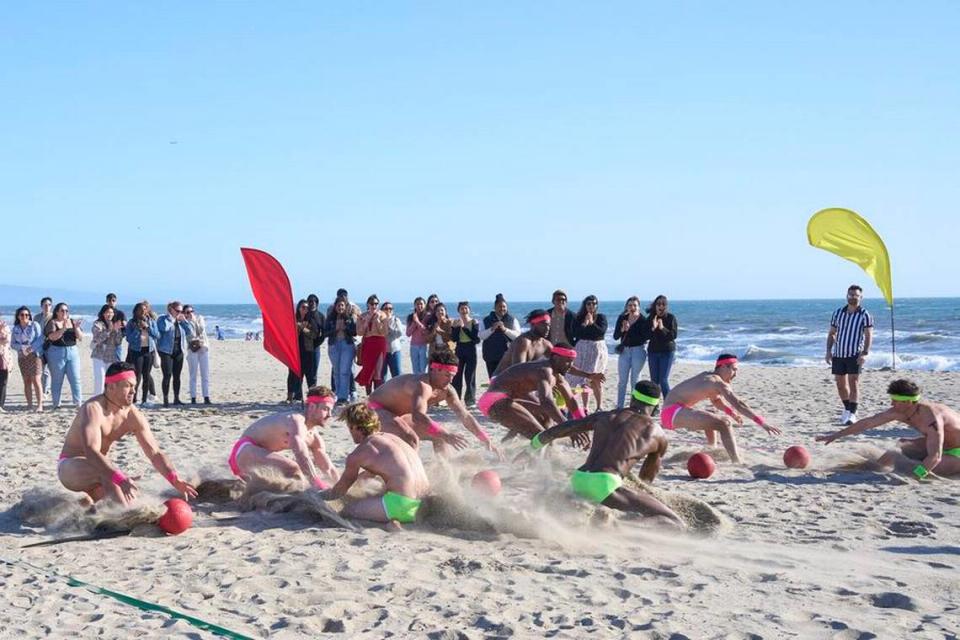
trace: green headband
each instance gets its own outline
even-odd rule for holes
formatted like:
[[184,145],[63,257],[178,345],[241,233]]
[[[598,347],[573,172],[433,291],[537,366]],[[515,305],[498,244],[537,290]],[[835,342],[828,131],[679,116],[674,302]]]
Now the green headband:
[[654,397],[643,394],[636,390],[632,391],[632,397],[640,402],[648,405],[655,406],[659,404],[660,400],[659,398]]
[[918,402],[920,398],[920,394],[912,395],[890,394],[892,400],[896,401],[907,402]]

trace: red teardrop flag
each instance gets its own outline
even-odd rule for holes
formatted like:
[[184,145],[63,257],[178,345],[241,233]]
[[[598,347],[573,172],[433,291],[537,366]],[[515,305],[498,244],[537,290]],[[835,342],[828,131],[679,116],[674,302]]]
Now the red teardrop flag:
[[291,286],[288,276],[280,263],[271,255],[263,251],[250,248],[240,248],[245,263],[252,291],[261,311],[263,320],[263,345],[265,350],[276,358],[299,376],[302,370],[299,354],[298,341]]

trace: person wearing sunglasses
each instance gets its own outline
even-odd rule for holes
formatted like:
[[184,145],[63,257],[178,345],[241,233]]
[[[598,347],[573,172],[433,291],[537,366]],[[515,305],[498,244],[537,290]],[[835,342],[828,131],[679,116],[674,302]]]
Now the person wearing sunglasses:
[[80,358],[76,344],[85,338],[81,330],[82,320],[75,320],[70,317],[68,305],[62,302],[54,306],[53,315],[43,330],[49,343],[46,353],[48,366],[50,371],[53,408],[59,409],[63,382],[66,376],[70,385],[73,404],[78,407],[83,403],[80,379]]
[[359,350],[358,358],[361,369],[355,379],[357,383],[363,386],[369,396],[374,387],[382,384],[382,371],[387,352],[387,318],[385,313],[378,309],[379,301],[376,295],[370,295],[367,300],[367,309],[359,318],[357,322],[357,332],[362,338]]
[[191,336],[191,328],[183,313],[183,305],[178,301],[173,301],[167,304],[167,314],[158,319],[157,326],[160,336],[157,342],[157,349],[160,355],[162,376],[161,385],[163,397],[163,406],[168,408],[170,387],[172,381],[175,405],[183,405],[180,399],[181,377],[183,364],[188,342]]
[[183,305],[183,313],[186,320],[190,325],[191,332],[188,347],[187,360],[189,379],[189,391],[191,399],[191,404],[196,404],[197,398],[197,375],[199,371],[200,383],[204,404],[211,405],[209,386],[209,343],[207,337],[204,317],[195,311],[192,305],[187,304]]
[[381,373],[381,380],[386,381],[388,370],[391,378],[401,375],[401,340],[405,332],[402,321],[394,313],[394,306],[390,301],[382,302],[381,311],[386,315],[387,335],[387,352]]
[[11,345],[18,355],[18,365],[24,385],[24,392],[27,403],[28,409],[34,409],[34,396],[36,399],[36,412],[42,412],[44,396],[42,391],[41,376],[43,365],[41,356],[44,339],[42,330],[38,322],[34,321],[31,313],[28,307],[22,306],[15,311],[15,321],[11,331]]
[[[589,295],[584,299],[576,316],[573,331],[574,345],[577,355],[572,368],[589,374],[604,373],[608,362],[608,352],[605,340],[607,325],[607,317],[598,311],[599,303],[597,296]],[[601,411],[602,395],[602,381],[600,377],[587,378],[574,374],[568,374],[567,378],[571,385],[582,387],[588,384],[594,396],[596,411]],[[581,394],[583,407],[586,411],[588,395],[584,390]]]

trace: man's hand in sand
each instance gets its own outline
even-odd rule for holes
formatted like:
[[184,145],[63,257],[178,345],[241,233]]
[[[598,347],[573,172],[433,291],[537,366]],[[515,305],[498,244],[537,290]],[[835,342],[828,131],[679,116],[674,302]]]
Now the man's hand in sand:
[[185,500],[194,499],[198,497],[198,493],[195,487],[191,484],[181,479],[177,478],[171,485],[177,490],[177,492],[183,495]]
[[767,423],[764,423],[760,425],[768,434],[773,435],[781,435],[782,431],[778,428]]
[[582,432],[580,433],[576,433],[570,436],[572,442],[575,446],[580,448],[584,450],[588,450],[591,446],[591,439],[588,433]]
[[839,432],[830,434],[818,436],[815,437],[815,441],[824,443],[825,445],[829,445],[840,437]]
[[139,493],[139,489],[131,478],[124,478],[122,482],[118,484],[113,483],[112,473],[111,476],[106,477],[101,486],[115,488],[115,496],[124,507],[128,506],[134,502],[137,498]]
[[446,432],[435,437],[458,450],[466,449],[468,443],[467,439],[463,436],[455,433]]

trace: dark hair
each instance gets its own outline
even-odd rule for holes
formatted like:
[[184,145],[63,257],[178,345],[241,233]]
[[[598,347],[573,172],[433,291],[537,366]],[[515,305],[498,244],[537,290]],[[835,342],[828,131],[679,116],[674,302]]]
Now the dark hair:
[[353,313],[353,308],[348,299],[344,296],[338,296],[334,302],[333,307],[333,313],[335,317],[337,313],[336,311],[336,307],[341,301],[344,303],[345,307],[344,315],[347,317],[352,317]]
[[526,315],[525,320],[528,324],[531,319],[540,316],[545,315],[549,312],[543,309],[538,308],[533,310]]
[[[368,305],[373,304],[379,304],[379,297],[375,294],[371,294],[367,299],[367,303]],[[372,302],[376,300],[376,303]]]
[[861,286],[857,284],[853,284],[848,287],[848,291],[855,290],[856,290],[862,293],[863,290]]
[[[407,316],[406,321],[408,325],[413,319],[416,312],[415,309]],[[418,302],[422,302],[426,304],[425,298],[418,296],[413,301],[414,308]]]
[[652,397],[657,398],[661,397],[662,391],[659,384],[656,383],[649,380],[640,380],[635,385],[634,390],[642,394]]
[[52,298],[47,296],[43,296],[40,301],[41,307],[45,302],[49,302],[51,305],[53,302]]
[[916,395],[920,394],[920,387],[913,381],[906,379],[897,379],[890,383],[887,389],[887,394],[906,395]]
[[33,322],[32,313],[27,306],[21,306],[17,308],[14,314],[14,323],[16,324],[19,320],[19,315],[24,311],[28,312],[28,321]]
[[115,293],[109,293],[105,295],[105,300],[109,300],[112,299],[116,300],[117,297]]
[[137,302],[132,311],[132,318],[135,320],[139,320],[144,318],[145,314],[146,305],[142,302]]
[[55,317],[57,313],[58,313],[60,309],[66,308],[70,305],[64,302],[58,302],[54,307],[52,312]]
[[454,352],[445,348],[436,350],[430,357],[430,362],[433,363],[456,366],[460,363]]
[[582,302],[579,310],[576,315],[576,319],[578,323],[582,323],[586,315],[586,306],[588,302],[592,301],[597,303],[599,309],[599,301],[596,296],[591,294],[584,298]]
[[108,304],[104,304],[99,311],[97,315],[97,320],[101,322],[109,329],[108,323],[104,317],[105,312],[114,308]]
[[308,295],[306,299],[307,299],[308,303],[312,302],[318,305],[319,305],[319,299],[317,295],[313,293],[312,293]]
[[565,291],[561,289],[556,289],[553,293],[551,297],[551,302],[559,296],[566,298],[568,297]]
[[718,362],[722,360],[731,359],[735,359],[739,358],[734,354],[728,353],[722,353],[717,357],[716,361]]
[[503,294],[501,293],[497,293],[495,297],[494,304],[495,304],[501,301],[506,302],[506,300]]
[[459,301],[457,305],[458,313],[461,308],[465,306],[469,308],[471,304],[467,301]]
[[444,310],[445,314],[449,317],[449,312],[444,303],[438,301],[433,310],[429,315],[425,324],[426,328],[431,328],[436,325],[438,321],[437,315],[437,310],[441,308]]
[[348,297],[348,291],[344,288],[339,288],[336,294],[337,298],[343,297],[346,298]]
[[439,303],[440,303],[440,299],[439,295],[435,293],[430,293],[427,299],[428,303],[430,299],[434,299]]
[[311,387],[307,390],[307,397],[332,397],[336,394],[329,388],[322,385],[317,386]]
[[105,373],[105,376],[110,376],[127,371],[131,371],[135,372],[136,370],[135,366],[131,363],[123,361],[119,361],[109,365]]
[[297,319],[300,319],[300,311],[301,307],[307,307],[307,312],[309,312],[308,304],[306,299],[301,299],[296,303],[295,312]]
[[662,294],[657,295],[648,307],[646,311],[647,315],[655,315],[656,311],[656,307],[658,303],[662,300],[666,306],[667,302],[667,297]]
[[641,307],[641,303],[640,299],[636,296],[631,296],[626,299],[624,306],[623,313],[627,313],[629,305],[631,301],[635,301],[637,303],[638,309]]

